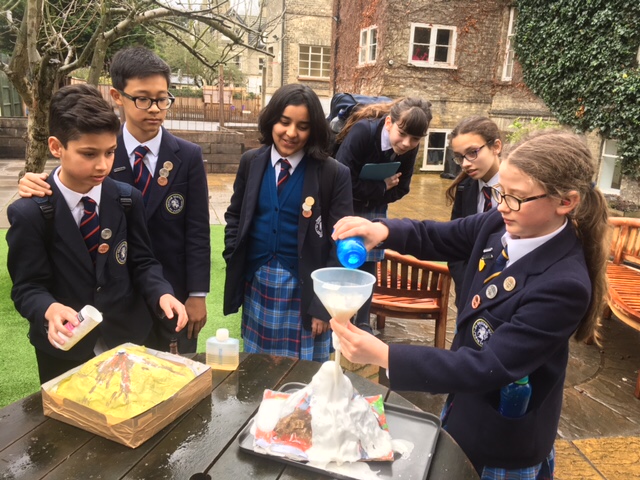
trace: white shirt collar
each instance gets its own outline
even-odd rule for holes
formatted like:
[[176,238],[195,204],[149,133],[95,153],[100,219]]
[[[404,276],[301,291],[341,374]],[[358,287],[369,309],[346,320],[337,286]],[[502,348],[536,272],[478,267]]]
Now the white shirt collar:
[[385,126],[383,124],[383,127],[381,133],[381,149],[383,152],[393,148],[390,142],[389,132]]
[[[272,145],[271,150],[271,165],[275,168],[278,161],[282,158],[286,158],[291,165],[290,174],[293,174],[296,168],[302,160],[305,154],[304,150],[301,150],[288,157],[282,157],[278,152],[274,145]],[[276,177],[279,172],[279,167],[276,175]]]
[[130,158],[132,157],[134,149],[140,145],[148,146],[150,153],[156,157],[158,157],[162,138],[162,128],[160,128],[158,134],[153,138],[146,142],[141,143],[128,131],[127,127],[127,123],[125,123],[122,134],[125,148]]
[[488,186],[492,187],[499,183],[499,172],[496,172],[492,178],[487,182],[486,182],[481,179],[478,180],[481,191],[484,186]]
[[99,207],[100,202],[102,184],[95,186],[86,194],[79,193],[72,190],[65,186],[59,178],[60,168],[57,168],[54,175],[54,180],[70,210],[73,211],[81,201],[82,197],[88,196],[95,201]]
[[563,225],[556,230],[546,235],[534,238],[520,239],[513,238],[507,231],[502,237],[501,240],[503,247],[508,245],[508,253],[509,259],[507,263],[508,267],[526,255],[550,240],[561,232],[568,225],[568,220],[565,218]]

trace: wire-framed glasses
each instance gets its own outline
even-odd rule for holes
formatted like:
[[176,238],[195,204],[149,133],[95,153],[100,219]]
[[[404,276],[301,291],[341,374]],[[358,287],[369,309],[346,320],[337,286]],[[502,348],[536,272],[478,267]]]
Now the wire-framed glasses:
[[155,102],[159,110],[168,110],[172,105],[176,98],[170,93],[168,93],[168,96],[155,99],[143,96],[137,96],[135,97],[128,94],[123,91],[118,90],[124,97],[134,102],[134,104],[137,109],[146,110],[150,109]]
[[470,162],[474,162],[477,158],[479,153],[484,147],[489,145],[494,142],[488,142],[475,149],[473,149],[464,154],[453,153],[453,159],[458,165],[462,165],[465,159]]
[[521,205],[528,202],[547,197],[549,194],[543,194],[535,196],[527,197],[523,199],[517,197],[513,195],[507,194],[502,193],[502,191],[495,187],[491,187],[492,198],[499,204],[500,204],[504,201],[509,209],[513,211],[518,211],[521,209]]

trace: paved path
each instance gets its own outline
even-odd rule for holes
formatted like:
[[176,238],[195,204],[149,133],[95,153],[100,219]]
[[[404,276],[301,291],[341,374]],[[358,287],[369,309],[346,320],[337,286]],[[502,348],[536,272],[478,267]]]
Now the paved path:
[[[564,405],[556,442],[557,458],[556,479],[563,480],[605,479],[610,480],[640,479],[640,401],[632,395],[640,362],[640,333],[616,320],[605,322],[603,348],[573,342],[565,386]],[[441,179],[436,174],[414,175],[411,192],[408,196],[390,207],[390,217],[430,218],[441,220],[448,220],[450,209],[444,202],[445,191],[451,181]],[[433,322],[388,320],[382,339],[393,342],[433,344]],[[224,224],[224,215],[232,193],[234,174],[209,175],[211,224]],[[17,180],[23,162],[0,160],[0,228],[7,228],[6,207],[16,196]],[[439,412],[443,396],[406,393],[407,398],[428,411]],[[451,307],[447,339],[450,344],[453,335],[455,309]],[[50,162],[48,170],[56,163]]]

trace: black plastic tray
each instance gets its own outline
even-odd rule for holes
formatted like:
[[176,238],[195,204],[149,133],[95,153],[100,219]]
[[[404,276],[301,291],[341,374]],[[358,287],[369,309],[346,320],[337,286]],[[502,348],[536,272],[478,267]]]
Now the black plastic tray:
[[[390,434],[392,438],[405,440],[413,443],[413,450],[408,459],[402,459],[397,453],[394,462],[367,462],[373,471],[377,471],[379,479],[426,480],[435,449],[441,423],[438,417],[430,413],[409,409],[394,404],[384,403],[385,411]],[[279,462],[329,476],[333,478],[345,480],[352,480],[356,477],[330,471],[311,466],[305,463],[277,456],[255,452],[253,448],[254,437],[250,432],[254,419],[253,416],[238,437],[240,450],[262,457],[267,457]],[[286,393],[293,393],[307,385],[299,383],[286,383],[279,390]]]

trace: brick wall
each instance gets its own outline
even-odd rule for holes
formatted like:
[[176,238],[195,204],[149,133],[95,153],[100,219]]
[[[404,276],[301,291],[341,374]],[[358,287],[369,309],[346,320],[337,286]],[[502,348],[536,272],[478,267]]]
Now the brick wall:
[[5,159],[25,159],[26,151],[27,118],[0,117],[0,158]]
[[[257,130],[237,130],[226,132],[189,132],[171,131],[176,135],[201,146],[208,173],[235,173],[242,153],[247,150],[259,146]],[[24,160],[26,146],[25,139],[27,127],[27,118],[16,118],[0,117],[0,158]]]

